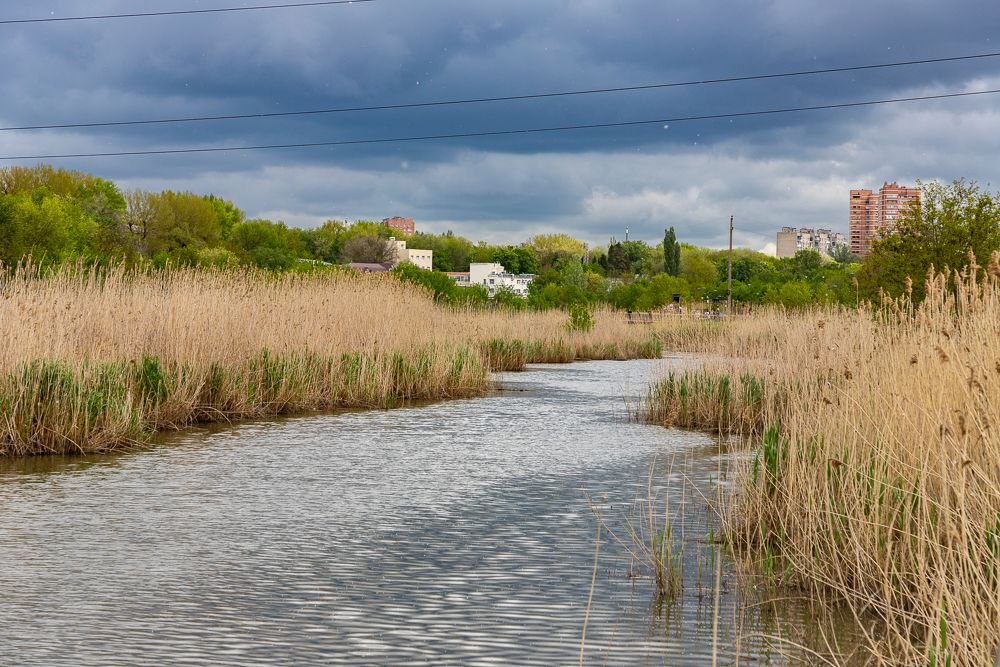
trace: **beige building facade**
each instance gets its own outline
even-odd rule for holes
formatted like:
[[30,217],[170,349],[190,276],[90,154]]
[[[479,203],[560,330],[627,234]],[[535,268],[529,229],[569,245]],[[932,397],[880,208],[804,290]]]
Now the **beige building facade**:
[[394,265],[406,262],[412,263],[422,269],[428,270],[432,270],[433,266],[433,250],[415,249],[407,248],[407,242],[394,238],[390,238],[390,243],[395,247],[395,255],[392,262]]

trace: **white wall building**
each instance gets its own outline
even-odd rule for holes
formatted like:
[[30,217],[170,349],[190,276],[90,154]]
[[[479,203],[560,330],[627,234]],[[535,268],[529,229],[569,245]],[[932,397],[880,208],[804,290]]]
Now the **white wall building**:
[[504,266],[498,263],[471,263],[469,273],[456,272],[447,274],[454,280],[458,286],[464,287],[474,285],[480,285],[485,286],[492,298],[498,290],[506,288],[522,298],[528,298],[528,288],[535,276],[531,274],[514,274],[507,272]]
[[405,262],[409,262],[424,270],[432,270],[433,262],[433,251],[420,249],[408,249],[405,241],[392,237],[389,242],[395,246],[395,256],[392,263],[394,265]]
[[500,263],[471,263],[469,273],[469,283],[475,285],[487,285],[486,280],[490,274],[498,274],[505,273],[505,268]]

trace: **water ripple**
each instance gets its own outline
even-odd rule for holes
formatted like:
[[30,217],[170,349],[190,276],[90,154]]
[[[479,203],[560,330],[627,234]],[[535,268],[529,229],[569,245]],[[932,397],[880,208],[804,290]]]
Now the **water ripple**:
[[[540,367],[505,379],[514,391],[483,398],[381,412],[351,412],[187,432],[150,451],[64,462],[23,462],[0,470],[0,665],[110,665],[575,664],[590,581],[596,527],[587,496],[597,499],[611,521],[623,521],[632,502],[646,493],[645,478],[653,458],[700,451],[712,444],[708,436],[629,423],[624,398],[640,394],[655,366],[654,362],[590,362],[564,367]],[[625,576],[630,564],[622,549],[605,543],[588,628],[587,657],[594,664],[704,664],[712,649],[712,606],[701,588],[689,587],[668,618],[651,609],[650,583]],[[709,456],[687,457],[686,477],[708,480],[715,468]],[[747,641],[742,664],[767,663],[776,658]],[[734,603],[728,592],[722,599],[723,618]],[[724,624],[729,648],[734,630]],[[704,530],[695,517],[688,529]]]

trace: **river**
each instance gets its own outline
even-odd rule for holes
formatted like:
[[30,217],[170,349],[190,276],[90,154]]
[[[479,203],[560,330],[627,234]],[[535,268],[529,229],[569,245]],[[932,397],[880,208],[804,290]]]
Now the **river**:
[[633,423],[628,409],[667,360],[540,366],[503,377],[503,390],[487,397],[380,411],[345,412],[192,430],[162,438],[153,448],[116,455],[66,459],[32,459],[0,463],[0,665],[77,666],[91,665],[577,664],[594,565],[597,509],[620,538],[646,496],[650,466],[656,466],[654,493],[670,503],[678,542],[683,531],[683,588],[673,601],[656,605],[651,581],[605,530],[585,635],[587,664],[709,665],[714,650],[721,664],[732,664],[738,648],[742,664],[790,664],[798,659],[778,653],[785,627],[805,624],[805,613],[792,606],[775,613],[737,614],[729,561],[723,557],[719,596],[715,595],[706,501],[724,463],[712,436]]

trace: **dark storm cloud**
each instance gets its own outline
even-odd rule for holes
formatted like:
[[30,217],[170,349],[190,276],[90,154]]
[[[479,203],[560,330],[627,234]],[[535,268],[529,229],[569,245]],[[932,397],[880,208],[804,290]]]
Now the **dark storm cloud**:
[[[1000,50],[992,35],[1000,10],[995,2],[826,3],[785,0],[763,2],[543,1],[380,0],[370,4],[179,17],[0,26],[0,55],[9,65],[0,74],[2,125],[264,112],[542,92],[894,61]],[[917,102],[912,112],[896,107],[543,135],[232,154],[67,160],[69,165],[149,188],[185,187],[232,196],[253,214],[278,213],[291,222],[308,225],[329,216],[358,217],[408,213],[439,227],[500,239],[557,227],[598,241],[625,223],[652,239],[674,220],[692,240],[715,242],[702,223],[733,208],[759,212],[745,243],[763,245],[775,225],[812,223],[839,226],[837,197],[857,178],[880,180],[965,176],[997,180],[985,152],[989,142],[964,142],[961,121],[990,132],[996,100]],[[962,89],[1000,73],[1000,59],[756,82],[458,107],[124,128],[0,134],[0,155],[283,143],[462,132],[655,118],[842,102]],[[4,6],[2,18],[79,14],[82,4],[65,0]],[[224,0],[163,0],[156,10],[225,6]],[[86,2],[86,14],[135,11],[130,2]],[[890,126],[903,117],[925,134],[907,140]],[[956,160],[956,144],[969,151]]]

